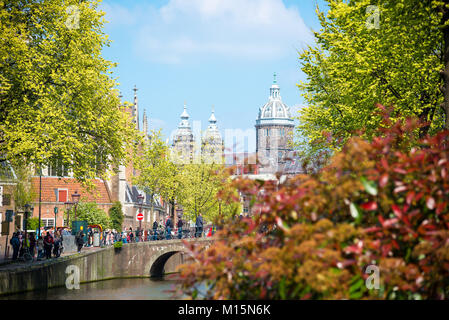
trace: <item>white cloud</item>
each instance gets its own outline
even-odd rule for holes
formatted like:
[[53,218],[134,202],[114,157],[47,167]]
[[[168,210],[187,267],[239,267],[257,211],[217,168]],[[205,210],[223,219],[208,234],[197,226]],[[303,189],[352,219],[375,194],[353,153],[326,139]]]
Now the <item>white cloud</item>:
[[166,5],[158,9],[150,6],[141,6],[130,9],[126,9],[118,5],[104,6],[104,10],[108,13],[106,17],[113,24],[134,23],[139,30],[135,36],[134,47],[135,52],[154,62],[171,63],[181,63],[193,60],[200,61],[211,56],[223,58],[230,58],[266,60],[279,59],[290,53],[294,53],[295,49],[312,40],[311,33],[304,23],[297,8],[293,7],[287,8],[281,0],[170,0]]

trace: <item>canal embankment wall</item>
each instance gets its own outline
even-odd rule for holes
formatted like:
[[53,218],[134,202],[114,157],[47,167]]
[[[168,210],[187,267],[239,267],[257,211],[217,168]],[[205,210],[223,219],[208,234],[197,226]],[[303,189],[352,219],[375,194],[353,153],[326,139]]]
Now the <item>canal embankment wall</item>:
[[178,266],[189,261],[188,256],[184,253],[185,247],[181,241],[164,241],[146,242],[126,244],[119,250],[112,247],[102,248],[95,251],[86,250],[83,252],[46,261],[35,262],[28,265],[23,264],[0,267],[0,295],[9,294],[65,286],[68,278],[74,270],[79,270],[79,283],[84,283],[117,278],[148,277],[162,271],[162,274],[175,273]]

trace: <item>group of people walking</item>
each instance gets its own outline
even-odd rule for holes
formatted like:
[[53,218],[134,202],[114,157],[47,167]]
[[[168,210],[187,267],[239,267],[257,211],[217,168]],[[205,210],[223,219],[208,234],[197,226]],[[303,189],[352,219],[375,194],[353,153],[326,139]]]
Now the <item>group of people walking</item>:
[[41,260],[43,258],[49,259],[53,257],[57,258],[61,255],[63,248],[62,242],[63,240],[63,236],[61,232],[57,231],[52,235],[50,231],[46,232],[45,236],[41,234],[37,239],[34,233],[30,233],[29,232],[25,240],[25,234],[22,230],[14,233],[10,241],[10,243],[13,249],[13,254],[12,259],[16,260],[20,258],[26,254],[28,254],[34,259],[37,253],[37,260]]

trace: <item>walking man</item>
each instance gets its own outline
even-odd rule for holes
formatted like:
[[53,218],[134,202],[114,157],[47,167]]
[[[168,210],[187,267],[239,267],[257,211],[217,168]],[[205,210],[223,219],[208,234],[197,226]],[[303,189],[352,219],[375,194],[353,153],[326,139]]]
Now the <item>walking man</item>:
[[44,238],[44,248],[46,259],[50,259],[51,258],[51,254],[52,248],[54,242],[53,238],[48,230],[47,233],[45,237]]
[[167,240],[171,239],[171,235],[172,221],[170,217],[170,215],[167,220],[165,225],[166,229],[166,238]]
[[178,230],[178,239],[181,239],[182,237],[182,230],[183,224],[182,219],[179,219],[178,222],[177,226]]
[[12,259],[15,260],[17,260],[18,255],[20,246],[20,242],[17,233],[14,233],[12,239],[11,237],[10,244],[12,245],[13,249],[13,255]]
[[195,222],[196,229],[196,233],[195,237],[200,237],[202,236],[203,228],[203,220],[201,212],[200,212],[196,219],[196,224]]
[[75,238],[75,240],[77,245],[78,251],[78,253],[80,253],[82,248],[84,244],[84,234],[81,229],[77,234]]
[[157,235],[158,223],[156,219],[153,223],[153,240],[157,240]]

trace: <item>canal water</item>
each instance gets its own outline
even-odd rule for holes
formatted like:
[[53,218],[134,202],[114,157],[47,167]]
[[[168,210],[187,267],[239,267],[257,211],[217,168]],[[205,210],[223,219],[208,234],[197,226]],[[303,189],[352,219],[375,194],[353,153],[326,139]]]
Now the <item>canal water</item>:
[[157,280],[145,278],[135,278],[131,279],[115,279],[83,284],[80,284],[80,289],[76,289],[70,290],[65,287],[55,288],[5,296],[0,296],[0,300],[160,300],[183,299],[186,297],[180,296],[176,296],[170,291],[178,287],[179,282],[175,280],[166,278]]

